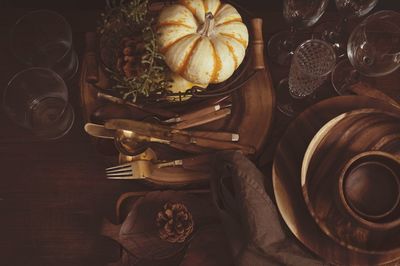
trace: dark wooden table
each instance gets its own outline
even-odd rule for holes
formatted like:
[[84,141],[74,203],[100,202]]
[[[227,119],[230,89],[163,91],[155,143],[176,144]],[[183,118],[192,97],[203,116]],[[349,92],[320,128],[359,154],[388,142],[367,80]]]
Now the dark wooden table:
[[[75,125],[69,134],[60,140],[49,142],[38,141],[28,133],[12,124],[1,111],[0,116],[1,129],[0,134],[0,265],[8,266],[15,265],[69,265],[78,266],[103,265],[108,261],[115,259],[115,244],[99,236],[99,229],[103,217],[113,218],[115,201],[121,193],[128,191],[147,190],[152,188],[129,181],[106,181],[104,173],[104,157],[99,155],[82,128],[83,124],[80,112],[78,78],[68,83],[71,101],[77,115]],[[84,49],[84,32],[95,30],[97,17],[105,2],[97,0],[81,1],[77,0],[65,1],[52,1],[2,0],[0,4],[0,90],[1,92],[13,75],[25,67],[16,62],[8,47],[9,30],[18,17],[33,9],[53,9],[64,15],[71,24],[74,34],[74,47],[81,56]],[[266,40],[274,33],[286,27],[281,14],[281,1],[264,1],[248,0],[240,2],[258,16],[264,18],[265,36]],[[271,192],[269,181],[269,170],[273,148],[269,148],[268,152],[261,158],[260,163],[266,174],[267,190]],[[278,114],[276,120],[276,129],[271,139],[276,140],[289,120]],[[270,63],[273,78],[276,83],[287,74],[287,70]],[[392,9],[399,10],[400,3],[396,0],[382,0],[377,9]],[[399,95],[400,83],[389,82],[387,86],[394,89],[394,93]],[[330,5],[330,10],[323,19],[336,16],[334,7]],[[400,76],[400,70],[392,75]]]

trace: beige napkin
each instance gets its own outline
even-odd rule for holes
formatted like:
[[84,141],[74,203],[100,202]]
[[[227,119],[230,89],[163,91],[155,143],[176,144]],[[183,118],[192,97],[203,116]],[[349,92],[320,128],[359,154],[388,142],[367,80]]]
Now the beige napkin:
[[313,256],[301,246],[292,236],[285,232],[284,227],[281,223],[280,217],[274,204],[265,191],[264,186],[264,182],[265,178],[252,162],[240,152],[223,152],[218,155],[218,159],[215,166],[216,170],[216,174],[211,183],[212,193],[230,244],[232,254],[236,265],[244,266],[273,265],[302,265],[306,266],[319,265],[327,265]]

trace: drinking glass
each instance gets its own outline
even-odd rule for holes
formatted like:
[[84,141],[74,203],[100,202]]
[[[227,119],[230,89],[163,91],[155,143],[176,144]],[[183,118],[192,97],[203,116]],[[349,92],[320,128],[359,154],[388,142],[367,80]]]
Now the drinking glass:
[[338,57],[343,57],[346,53],[347,37],[344,28],[348,21],[352,18],[357,17],[361,17],[365,15],[371,11],[377,4],[379,0],[335,0],[336,6],[340,16],[341,16],[339,22],[329,22],[323,23],[318,26],[314,29],[313,37],[321,39],[327,42],[331,43],[336,51]]
[[20,18],[12,28],[10,44],[15,57],[22,63],[30,67],[39,67],[50,68],[60,75],[65,80],[71,79],[76,73],[78,69],[78,58],[72,46],[72,34],[71,29],[64,17],[52,11],[42,10],[31,12]]
[[37,136],[43,139],[56,139],[65,135],[71,129],[74,119],[74,113],[72,108],[68,103],[68,90],[62,78],[52,70],[44,68],[29,68],[18,73],[11,79],[4,91],[3,96],[3,108],[10,119],[17,124],[29,130]]
[[336,67],[332,74],[332,84],[339,95],[348,94],[350,86],[360,81],[362,76],[373,77],[383,76],[391,73],[400,67],[400,13],[393,11],[380,11],[369,16],[354,29],[349,38],[347,48],[347,53],[349,60],[342,60]]
[[278,87],[277,99],[278,103],[278,109],[283,113],[289,116],[293,116],[298,110],[301,105],[298,105],[299,101],[314,93],[326,80],[328,75],[335,65],[336,59],[335,52],[330,44],[320,40],[314,39],[312,40],[308,40],[299,45],[295,51],[292,60],[289,73],[289,78],[281,81]]
[[283,5],[283,15],[286,21],[290,26],[290,31],[279,32],[272,37],[268,43],[268,53],[272,60],[281,65],[288,66],[290,65],[291,59],[297,46],[306,39],[303,34],[299,34],[298,30],[302,28],[310,27],[316,23],[324,13],[326,9],[329,0],[284,0]]

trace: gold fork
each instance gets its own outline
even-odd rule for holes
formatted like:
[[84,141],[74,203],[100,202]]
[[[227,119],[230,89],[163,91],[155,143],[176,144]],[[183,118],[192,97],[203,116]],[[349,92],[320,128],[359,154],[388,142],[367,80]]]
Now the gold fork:
[[207,154],[194,157],[177,160],[170,161],[166,162],[154,163],[148,160],[137,160],[129,163],[116,166],[112,167],[106,169],[106,174],[108,179],[145,179],[151,177],[151,176],[155,169],[170,167],[182,167],[189,170],[202,171],[206,170],[208,165],[213,161],[214,155],[212,154]]

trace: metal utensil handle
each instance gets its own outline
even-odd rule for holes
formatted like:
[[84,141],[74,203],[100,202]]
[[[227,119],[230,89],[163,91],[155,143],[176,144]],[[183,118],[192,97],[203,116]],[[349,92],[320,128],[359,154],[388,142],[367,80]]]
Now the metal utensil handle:
[[210,106],[185,114],[181,115],[177,117],[166,120],[164,122],[170,123],[174,123],[191,120],[196,118],[201,117],[210,113],[212,113],[221,109],[221,107],[218,103],[217,105]]
[[186,121],[181,122],[172,127],[178,129],[184,129],[193,127],[206,124],[212,122],[216,121],[225,117],[231,114],[231,110],[229,108],[225,108],[218,111],[216,111],[192,120]]
[[181,160],[175,160],[173,161],[161,163],[155,164],[156,168],[161,168],[170,167],[181,166],[183,165],[183,161]]

